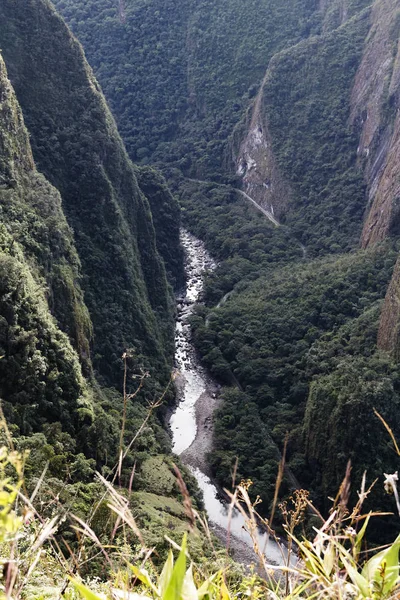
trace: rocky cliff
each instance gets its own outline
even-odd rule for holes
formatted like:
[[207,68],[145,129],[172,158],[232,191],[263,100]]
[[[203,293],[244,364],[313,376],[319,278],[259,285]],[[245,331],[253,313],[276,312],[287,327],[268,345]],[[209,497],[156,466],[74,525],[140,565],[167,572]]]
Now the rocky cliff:
[[366,217],[361,239],[362,246],[366,247],[384,239],[396,229],[399,213],[398,198],[400,189],[397,168],[399,157],[399,132],[400,122],[397,114],[399,103],[400,67],[398,52],[398,41],[400,30],[400,3],[381,0],[374,2],[371,13],[371,29],[365,45],[361,62],[356,75],[351,97],[351,120],[359,131],[359,142],[357,151],[360,167],[363,168],[368,186]]

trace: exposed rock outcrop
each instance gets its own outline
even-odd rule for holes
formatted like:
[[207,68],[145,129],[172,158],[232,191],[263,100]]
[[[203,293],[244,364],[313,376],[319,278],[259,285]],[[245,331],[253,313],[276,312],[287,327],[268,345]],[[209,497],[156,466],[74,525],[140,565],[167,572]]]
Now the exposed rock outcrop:
[[399,334],[400,330],[400,257],[395,266],[392,278],[388,288],[381,314],[378,333],[378,348],[392,352],[398,360],[400,356]]
[[400,192],[400,180],[397,174],[397,167],[400,156],[400,120],[397,114],[399,94],[400,70],[398,43],[400,3],[387,0],[377,0],[373,6],[371,14],[371,28],[356,76],[351,98],[351,122],[360,128],[360,140],[358,148],[359,163],[364,165],[366,179],[368,186],[368,203],[366,217],[361,239],[362,246],[366,247],[384,239],[389,235],[396,223],[399,209],[397,199]]
[[285,212],[291,192],[289,184],[284,179],[277,164],[271,148],[267,127],[261,121],[260,117],[253,123],[241,147],[236,166],[238,175],[242,177],[243,189],[256,203],[278,217]]
[[261,109],[264,86],[267,78],[267,71],[253,106],[251,120],[248,126],[247,133],[240,146],[238,155],[234,157],[237,175],[242,178],[243,189],[257,204],[277,217],[281,216],[286,210],[291,193],[290,186],[285,180],[278,166],[271,147],[271,142],[266,118],[262,113]]

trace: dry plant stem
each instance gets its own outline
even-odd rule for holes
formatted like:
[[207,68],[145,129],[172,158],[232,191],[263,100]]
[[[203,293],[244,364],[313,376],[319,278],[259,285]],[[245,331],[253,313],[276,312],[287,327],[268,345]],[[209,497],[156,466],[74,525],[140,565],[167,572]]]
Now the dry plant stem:
[[[149,410],[147,415],[141,426],[138,431],[133,438],[122,456],[122,460],[124,460],[138,437],[143,430],[149,419],[154,410],[155,410],[161,406],[172,381],[174,380],[172,376],[169,382],[160,399],[154,402],[149,404]],[[128,397],[130,399],[135,397],[139,390],[138,390],[133,394]]]
[[[265,555],[260,549],[257,537],[258,519],[266,526],[267,530],[275,539],[282,553],[284,563],[284,555],[278,540],[269,527],[267,522],[261,518],[255,510],[253,505],[251,502],[246,488],[240,485],[238,486],[233,494],[227,490],[223,490],[227,493],[231,500],[231,505],[237,508],[240,512],[245,520],[247,529],[252,541],[254,550],[265,573],[267,580],[272,586],[274,582],[271,578],[270,572],[273,570],[285,571],[288,567],[277,566],[268,564],[266,560]],[[244,509],[243,504],[245,504],[247,511]]]
[[239,460],[237,456],[236,456],[233,470],[232,475],[232,490],[234,490],[236,485],[236,478],[238,466],[238,462]]
[[[131,448],[142,432],[155,409],[161,405],[167,392],[172,379],[171,379],[161,398],[157,401],[150,404],[147,414],[140,427],[123,453],[121,447],[118,461],[113,469],[114,473],[112,480],[113,485],[121,471],[123,462]],[[75,563],[72,572],[69,568],[67,572],[74,575],[78,570],[78,563],[81,564],[86,538],[83,534],[79,542],[78,556],[71,556]],[[107,496],[109,489],[106,485],[106,490],[94,507],[87,520],[89,526],[104,500]],[[137,389],[133,394],[128,396],[126,393],[126,379],[124,376],[124,402],[135,397],[142,387],[144,376],[143,376]],[[69,579],[66,579],[62,588],[61,595],[64,595],[69,585]],[[136,531],[138,535],[141,544],[143,541],[140,533],[135,524]],[[117,519],[120,523],[122,519],[121,515],[118,515]],[[133,479],[134,471],[131,472],[131,480]],[[103,480],[102,476],[98,474],[99,478]],[[125,367],[126,365],[126,357],[125,359]]]
[[206,535],[207,538],[214,553],[216,552],[214,544],[212,539],[211,534],[209,527],[208,522],[206,518],[202,518],[198,512],[194,509],[193,510],[194,514],[196,518],[199,522]]
[[[63,540],[71,556],[75,563],[75,567],[71,569],[66,559],[64,562],[64,556],[58,542],[51,531],[49,531],[49,540],[43,539],[42,538],[41,545],[46,541],[48,541],[53,555],[59,564],[62,570],[67,573],[68,577],[74,575],[78,568],[78,564],[74,554],[65,540]],[[43,525],[45,523],[39,512],[35,508],[29,498],[26,497],[22,492],[18,492],[18,495]],[[65,584],[62,586],[59,597],[63,596],[68,586],[69,580],[67,579]],[[26,576],[18,591],[17,598],[27,581],[27,577]]]
[[[233,506],[231,502],[228,508],[228,524],[227,528],[226,551],[228,557],[229,555],[229,550],[231,538],[231,525],[233,513]],[[236,479],[239,459],[236,456],[232,474],[232,490],[234,490],[236,486]]]
[[124,363],[123,389],[123,412],[121,430],[119,448],[119,455],[123,454],[122,453],[123,441],[125,429],[126,420],[127,402],[126,385],[127,377],[127,354],[125,351],[122,356]]
[[338,507],[340,512],[340,518],[342,518],[348,513],[347,506],[349,498],[351,483],[351,461],[349,460],[347,464],[344,478],[341,484],[337,495],[335,498],[332,510]]
[[279,492],[283,477],[285,465],[286,454],[288,439],[288,433],[286,433],[285,437],[283,450],[280,462],[279,461],[278,473],[276,482],[275,486],[273,502],[270,519],[270,527],[272,528],[273,521]]
[[[308,505],[308,493],[304,490],[295,490],[294,494],[290,497],[289,501],[285,501],[280,504],[280,507],[285,524],[285,528],[288,535],[288,549],[286,565],[289,569],[293,548],[294,532],[296,527],[303,521],[306,508]],[[286,572],[285,581],[285,593],[288,594],[289,586],[289,579],[288,572]],[[290,502],[294,505],[293,509],[288,508],[288,502]]]
[[[350,520],[351,524],[357,523],[361,520],[367,517],[367,515],[360,515],[363,504],[365,500],[368,496],[375,485],[379,479],[374,480],[367,490],[365,490],[366,484],[366,472],[364,472],[362,479],[360,491],[358,493],[359,498],[356,505],[353,510],[350,516]],[[369,513],[371,516],[378,513],[373,513]],[[384,513],[380,513],[378,514],[386,514]]]
[[397,508],[399,516],[400,516],[400,504],[398,491],[396,486],[394,486],[393,489],[395,497]]
[[134,399],[140,391],[143,386],[145,377],[147,377],[147,373],[142,374],[140,380],[139,385],[134,393],[129,395],[128,396],[126,388],[127,376],[127,353],[125,352],[122,357],[124,361],[124,367],[123,390],[123,413],[121,429],[119,449],[118,477],[121,478],[122,466],[123,459],[126,455],[126,452],[123,456],[123,443],[125,431],[126,421],[127,404],[128,400]]
[[173,466],[179,487],[183,497],[183,504],[185,512],[190,524],[190,529],[193,530],[195,525],[195,516],[193,510],[191,499],[185,483],[183,479],[180,471],[174,463]]
[[97,477],[106,488],[110,494],[111,498],[111,502],[108,505],[113,511],[122,518],[123,522],[125,522],[137,536],[142,546],[145,547],[144,541],[140,531],[137,526],[134,518],[129,508],[129,501],[115,490],[112,484],[108,481],[99,473],[97,473]]
[[374,409],[374,413],[379,419],[382,423],[389,434],[393,443],[398,456],[400,456],[400,450],[392,430],[385,420],[375,408]]
[[83,536],[86,536],[97,545],[103,554],[108,564],[112,566],[111,561],[104,547],[94,532],[87,523],[86,523],[81,519],[75,515],[71,515],[73,519],[77,521],[81,525],[81,529],[75,526],[72,526],[73,529],[83,534]]

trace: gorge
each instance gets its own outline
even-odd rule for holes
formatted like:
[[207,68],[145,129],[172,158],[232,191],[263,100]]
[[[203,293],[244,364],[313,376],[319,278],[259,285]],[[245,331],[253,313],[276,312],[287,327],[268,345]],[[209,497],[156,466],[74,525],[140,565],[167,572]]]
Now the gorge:
[[[50,510],[93,520],[93,532],[103,547],[116,535],[116,549],[137,550],[105,516],[106,503],[93,510],[102,494],[101,480],[115,483],[141,532],[140,552],[154,548],[155,569],[167,560],[169,549],[188,533],[190,554],[209,565],[212,561],[240,578],[218,541],[216,549],[192,517],[188,505],[199,513],[205,508],[219,540],[226,540],[226,511],[217,490],[231,489],[233,470],[237,481],[248,481],[250,497],[266,520],[275,506],[275,526],[283,530],[286,508],[297,488],[307,489],[315,511],[302,510],[296,533],[310,535],[331,512],[346,472],[346,510],[358,502],[361,483],[377,481],[365,501],[364,511],[391,513],[368,524],[369,539],[375,547],[391,541],[399,523],[384,485],[386,475],[399,470],[395,439],[400,440],[400,247],[399,210],[400,0],[131,0],[0,0],[0,395],[4,417],[4,443],[26,456],[26,490]],[[87,574],[104,574],[93,544]],[[62,551],[80,546],[70,529]],[[232,519],[233,536],[242,534],[242,521]],[[279,562],[274,545],[269,545],[267,558]],[[36,491],[45,469],[49,483]],[[187,490],[173,471],[175,461]]]
[[[185,251],[187,280],[184,297],[178,297],[178,319],[176,325],[176,352],[175,359],[177,371],[176,380],[178,392],[178,404],[170,420],[172,435],[172,449],[191,470],[203,494],[205,507],[211,527],[224,544],[233,549],[235,558],[250,563],[258,558],[253,554],[251,537],[246,529],[246,522],[238,510],[229,511],[229,502],[210,479],[210,473],[207,456],[213,449],[212,425],[214,412],[218,405],[219,384],[213,380],[200,364],[195,348],[191,345],[190,316],[195,305],[201,298],[203,287],[202,282],[205,271],[215,269],[215,264],[205,249],[203,244],[184,230],[181,235],[182,244]],[[258,537],[260,548],[264,549],[267,561],[273,564],[282,564],[285,560],[285,548],[277,546],[276,542],[260,531]]]

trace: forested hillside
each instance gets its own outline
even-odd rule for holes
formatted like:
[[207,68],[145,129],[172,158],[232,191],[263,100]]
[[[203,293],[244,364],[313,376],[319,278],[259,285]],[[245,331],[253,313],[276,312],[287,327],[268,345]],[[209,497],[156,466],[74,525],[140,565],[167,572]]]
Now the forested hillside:
[[[0,41],[7,67],[31,135],[34,156],[39,168],[60,191],[69,224],[73,227],[77,247],[82,264],[85,296],[94,327],[94,363],[102,377],[109,383],[120,384],[122,375],[120,356],[128,340],[136,340],[136,353],[146,369],[153,364],[160,378],[164,373],[164,382],[168,380],[172,351],[172,297],[166,281],[165,269],[156,250],[155,237],[148,202],[140,190],[134,172],[99,89],[84,60],[81,48],[70,36],[63,23],[46,3],[34,3],[28,7],[21,3],[3,1],[2,6],[3,19],[0,28]],[[43,32],[50,28],[54,34],[43,45]],[[63,52],[68,45],[68,53]]]
[[135,161],[159,162],[178,166],[186,172],[199,176],[219,175],[223,161],[226,141],[256,92],[270,57],[276,52],[308,35],[314,24],[313,13],[315,9],[314,1],[290,0],[283,5],[277,0],[261,3],[257,0],[244,3],[221,0],[217,2],[185,0],[179,1],[124,2],[124,12],[120,14],[118,4],[112,0],[83,2],[78,0],[57,0],[56,5],[84,46],[89,62],[93,67],[112,108],[129,153]]
[[[173,290],[183,283],[183,259],[179,239],[180,211],[161,174],[149,168],[136,169],[129,159],[107,105],[80,46],[48,0],[16,1],[0,0],[0,47],[0,256],[0,398],[9,433],[1,416],[2,440],[18,450],[30,452],[25,469],[26,490],[33,490],[42,471],[47,469],[46,481],[36,498],[38,505],[48,507],[49,513],[70,510],[85,519],[101,496],[101,486],[94,481],[96,469],[113,479],[121,452],[127,454],[118,474],[119,486],[128,486],[133,469],[136,473],[130,500],[149,546],[155,545],[161,553],[165,547],[164,529],[167,525],[171,535],[180,540],[187,526],[173,469],[169,437],[161,425],[162,414],[174,395],[170,380],[173,352],[174,310]],[[101,537],[109,535],[100,515],[93,526]],[[191,544],[200,553],[203,543],[195,529]],[[187,483],[194,499],[197,493],[188,474]],[[68,542],[75,548],[76,537],[69,534]],[[164,406],[150,408],[164,396]],[[123,397],[124,373],[127,379]],[[157,237],[154,224],[161,229]],[[131,396],[140,385],[139,394]],[[142,436],[135,437],[142,426]]]
[[[196,345],[210,371],[227,387],[224,402],[216,417],[215,449],[210,460],[217,478],[228,486],[235,457],[239,457],[239,475],[252,478],[267,510],[276,473],[276,460],[288,431],[288,464],[301,483],[310,488],[322,509],[340,481],[348,458],[352,459],[355,482],[366,468],[370,479],[397,464],[385,433],[372,411],[375,406],[398,433],[398,268],[387,292],[397,255],[398,152],[397,143],[399,6],[397,1],[292,2],[178,1],[56,0],[56,5],[81,42],[106,94],[131,157],[139,163],[160,165],[181,205],[184,225],[202,239],[220,264],[206,282],[206,307],[200,307],[193,321]],[[377,491],[376,502],[383,502],[382,493]],[[378,451],[370,453],[371,439]],[[252,200],[267,212],[258,212]],[[227,293],[224,304],[214,308]]]
[[[368,481],[380,478],[370,500],[374,509],[389,507],[381,482],[383,472],[396,472],[398,460],[387,433],[373,411],[376,407],[400,439],[399,307],[398,144],[400,6],[398,0],[287,0],[214,0],[56,0],[54,4],[76,36],[76,40],[48,0],[0,0],[0,111],[0,280],[0,389],[4,413],[18,449],[32,449],[27,471],[32,485],[46,463],[62,499],[84,514],[99,492],[92,479],[96,468],[110,475],[121,451],[139,429],[151,404],[162,395],[170,380],[174,348],[174,292],[184,284],[183,254],[178,237],[181,223],[201,239],[218,264],[205,281],[204,303],[192,317],[193,339],[206,367],[224,388],[214,427],[214,448],[208,460],[217,480],[228,487],[237,458],[237,477],[254,481],[251,493],[263,500],[261,512],[268,515],[280,457],[285,446],[288,473],[280,492],[285,496],[296,480],[309,489],[318,508],[326,513],[351,458],[354,495],[365,469]],[[133,482],[132,504],[146,531],[147,543],[163,550],[165,526],[177,537],[187,528],[172,470],[169,436],[160,423],[166,408],[155,410],[127,455],[119,479],[122,486]],[[199,552],[204,543],[194,531],[192,545]],[[128,396],[121,396],[125,368]],[[383,539],[386,529],[381,525],[375,538]],[[165,396],[166,403],[173,399],[172,385]],[[188,475],[190,492],[197,492]]]

